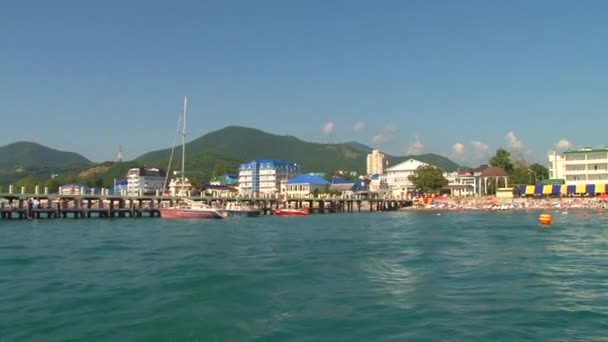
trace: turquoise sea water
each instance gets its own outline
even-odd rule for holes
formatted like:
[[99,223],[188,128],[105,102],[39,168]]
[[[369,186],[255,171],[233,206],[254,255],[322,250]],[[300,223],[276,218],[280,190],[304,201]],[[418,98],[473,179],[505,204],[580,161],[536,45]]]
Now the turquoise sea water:
[[537,222],[538,212],[462,213],[393,212],[379,213],[316,215],[305,217],[270,217],[198,221],[174,221],[158,219],[102,219],[19,221],[0,221],[0,341],[246,341],[365,341],[464,340],[468,341],[573,340],[608,340],[608,215],[592,212],[553,213],[555,223],[544,229]]

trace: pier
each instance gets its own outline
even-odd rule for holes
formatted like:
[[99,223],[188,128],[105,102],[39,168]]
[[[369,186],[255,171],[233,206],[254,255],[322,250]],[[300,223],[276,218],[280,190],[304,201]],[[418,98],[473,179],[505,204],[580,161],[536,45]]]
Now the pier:
[[[85,195],[31,194],[23,192],[18,194],[12,193],[0,193],[0,220],[21,219],[48,219],[71,218],[77,219],[94,217],[107,218],[160,217],[159,209],[162,204],[171,206],[182,197],[157,196]],[[288,207],[295,208],[308,207],[311,213],[319,214],[332,213],[347,213],[367,211],[390,211],[413,205],[411,200],[372,198],[311,197],[297,198],[257,197],[226,197],[192,196],[186,198],[222,208],[229,202],[242,202],[252,205],[257,208],[265,215],[272,215],[272,209]]]

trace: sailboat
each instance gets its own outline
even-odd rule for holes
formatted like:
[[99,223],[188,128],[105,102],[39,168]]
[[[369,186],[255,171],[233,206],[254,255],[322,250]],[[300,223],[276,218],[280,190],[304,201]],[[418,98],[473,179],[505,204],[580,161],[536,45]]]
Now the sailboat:
[[222,219],[226,217],[225,213],[204,203],[191,200],[187,198],[190,187],[190,183],[185,176],[185,151],[187,98],[184,96],[184,101],[182,117],[182,156],[180,177],[171,181],[172,195],[181,197],[175,205],[166,207],[159,208],[160,215],[164,218],[178,218],[201,219]]

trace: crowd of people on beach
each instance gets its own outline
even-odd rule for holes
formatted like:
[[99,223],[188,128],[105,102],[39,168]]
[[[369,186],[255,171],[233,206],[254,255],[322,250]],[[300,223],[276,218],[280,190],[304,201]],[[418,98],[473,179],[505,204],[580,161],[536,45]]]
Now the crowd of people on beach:
[[547,210],[551,209],[563,211],[573,209],[596,209],[601,210],[608,209],[608,199],[597,197],[532,197],[510,198],[498,198],[494,196],[476,197],[458,197],[438,196],[427,200],[415,201],[413,206],[405,209],[408,210],[510,210]]

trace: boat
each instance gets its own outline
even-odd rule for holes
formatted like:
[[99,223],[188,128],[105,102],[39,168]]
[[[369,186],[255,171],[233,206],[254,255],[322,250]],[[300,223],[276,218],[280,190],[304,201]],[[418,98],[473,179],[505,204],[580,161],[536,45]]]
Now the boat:
[[282,209],[272,209],[272,213],[275,215],[284,216],[302,216],[309,215],[309,210],[306,208],[292,209],[294,208],[284,208]]
[[252,206],[242,202],[228,202],[224,210],[223,211],[227,216],[232,217],[260,217],[260,210]]
[[158,209],[162,218],[174,218],[197,219],[222,219],[226,217],[226,213],[221,210],[211,207],[204,203],[184,198],[178,201],[175,205],[168,207],[162,207]]
[[187,198],[190,188],[190,184],[185,175],[185,147],[186,125],[186,117],[187,99],[185,96],[184,100],[183,113],[181,118],[182,122],[182,151],[181,170],[180,177],[172,181],[173,186],[172,190],[173,194],[181,197],[174,205],[159,208],[161,218],[168,218],[172,219],[176,218],[199,219],[222,219],[226,217],[226,213],[218,209],[211,207],[204,203],[191,200]]

